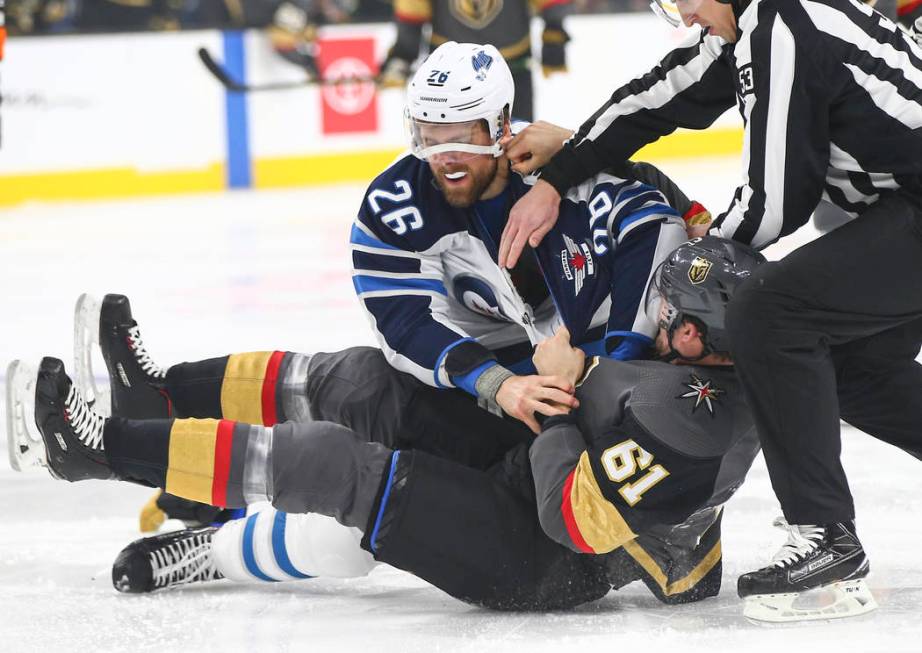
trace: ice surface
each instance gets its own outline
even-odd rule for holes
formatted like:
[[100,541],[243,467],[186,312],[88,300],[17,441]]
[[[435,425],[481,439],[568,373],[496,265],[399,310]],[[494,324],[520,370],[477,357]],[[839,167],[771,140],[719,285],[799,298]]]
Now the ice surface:
[[[663,607],[638,583],[567,614],[502,614],[469,607],[405,573],[381,566],[368,577],[349,581],[315,580],[286,584],[242,586],[224,582],[149,596],[121,596],[112,590],[108,573],[116,552],[137,536],[137,511],[153,491],[125,484],[93,482],[71,485],[37,474],[16,474],[0,461],[0,651],[562,651],[922,651],[919,495],[921,470],[914,458],[847,428],[843,436],[844,462],[857,503],[859,532],[871,558],[870,584],[881,606],[877,613],[847,622],[764,628],[744,621],[735,591],[735,576],[766,562],[784,538],[769,525],[779,512],[760,457],[746,484],[728,506],[724,524],[724,588],[719,597],[692,606]],[[256,349],[329,350],[373,342],[351,288],[346,240],[363,187],[345,186],[309,190],[248,192],[136,201],[21,206],[0,213],[0,276],[4,308],[0,328],[0,364],[17,357],[35,361],[43,354],[59,355],[70,365],[73,303],[80,292],[129,294],[151,354],[162,364]],[[729,199],[737,165],[726,159],[664,166],[691,194],[718,213]]]

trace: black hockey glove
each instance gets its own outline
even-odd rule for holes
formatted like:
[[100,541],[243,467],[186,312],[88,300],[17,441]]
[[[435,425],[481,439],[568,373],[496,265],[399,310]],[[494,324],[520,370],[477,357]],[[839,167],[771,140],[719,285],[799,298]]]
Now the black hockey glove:
[[563,72],[567,72],[565,44],[571,39],[562,26],[547,25],[542,33],[542,46],[541,59],[542,71],[545,77],[547,77],[554,73]]

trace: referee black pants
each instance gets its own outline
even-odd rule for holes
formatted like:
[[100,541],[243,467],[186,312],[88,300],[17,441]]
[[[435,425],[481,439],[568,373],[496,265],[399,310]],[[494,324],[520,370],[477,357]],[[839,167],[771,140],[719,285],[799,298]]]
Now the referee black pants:
[[727,318],[737,369],[757,426],[773,487],[789,524],[827,524],[854,518],[854,505],[841,463],[840,418],[862,430],[922,459],[922,367],[915,360],[922,344],[922,201],[896,192],[881,199],[857,219],[791,253],[781,261],[765,264],[742,286],[730,305]]

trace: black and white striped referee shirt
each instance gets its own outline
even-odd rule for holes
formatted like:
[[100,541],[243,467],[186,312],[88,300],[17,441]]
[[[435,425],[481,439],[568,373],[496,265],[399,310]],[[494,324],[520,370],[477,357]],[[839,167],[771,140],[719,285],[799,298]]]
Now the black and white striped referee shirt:
[[854,216],[876,201],[883,191],[902,188],[922,196],[922,50],[891,21],[855,0],[753,0],[738,18],[738,41],[733,45],[716,36],[704,35],[688,45],[672,51],[652,71],[618,89],[600,110],[593,115],[545,168],[542,177],[561,192],[602,169],[628,159],[637,149],[678,128],[704,129],[736,102],[744,120],[743,180],[728,210],[714,223],[718,234],[762,248],[806,223],[821,198],[829,200]]

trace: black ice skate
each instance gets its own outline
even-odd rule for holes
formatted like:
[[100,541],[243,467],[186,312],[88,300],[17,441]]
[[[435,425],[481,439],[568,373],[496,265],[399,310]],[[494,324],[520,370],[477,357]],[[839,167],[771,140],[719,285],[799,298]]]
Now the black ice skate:
[[35,422],[42,436],[45,452],[45,463],[55,478],[71,481],[114,478],[103,451],[103,433],[105,418],[90,407],[66,374],[63,363],[58,359],[47,357],[42,360],[37,377],[35,391]]
[[838,523],[825,526],[805,525],[789,525],[780,517],[774,525],[788,530],[788,539],[769,565],[757,571],[742,575],[738,580],[738,595],[746,600],[744,615],[758,621],[793,621],[847,617],[865,613],[877,608],[876,603],[864,580],[869,571],[869,562],[857,537],[853,522]]
[[[123,295],[107,294],[101,302],[85,293],[78,299],[75,311],[75,332],[76,380],[78,385],[96,404],[97,409],[103,412],[111,407],[111,415],[133,419],[165,418],[170,416],[169,400],[164,390],[165,371],[152,360],[144,345],[137,322],[133,319],[128,298]],[[98,387],[92,367],[93,344],[98,344],[108,372],[108,387]]]
[[117,591],[127,593],[146,593],[192,583],[199,583],[224,578],[215,567],[212,549],[212,540],[217,528],[207,527],[199,529],[190,529],[162,534],[137,540],[121,551],[112,566],[112,582]]
[[[165,390],[165,371],[153,361],[145,346],[137,323],[133,318],[129,300],[125,295],[107,293],[101,301],[87,293],[78,298],[75,308],[75,381],[79,389],[85,393],[98,413],[130,419],[162,419],[172,416],[171,406]],[[212,519],[186,519],[186,514],[199,511],[210,517],[220,511],[204,504],[159,493],[153,507],[146,505],[142,508],[141,521],[142,532],[156,529],[167,519],[175,518],[182,519],[188,527],[211,523]],[[108,383],[100,387],[93,369],[94,345],[98,345],[107,369]],[[169,506],[155,505],[163,496],[169,500]]]

